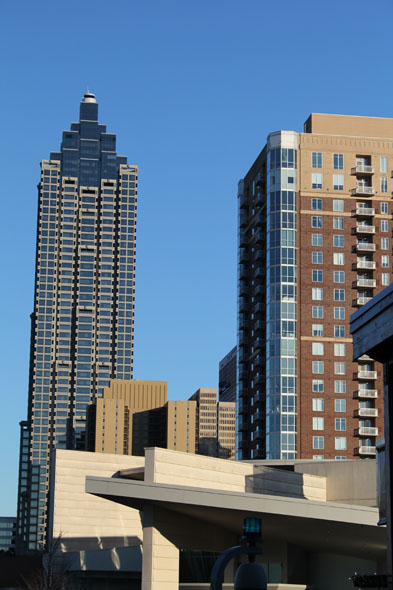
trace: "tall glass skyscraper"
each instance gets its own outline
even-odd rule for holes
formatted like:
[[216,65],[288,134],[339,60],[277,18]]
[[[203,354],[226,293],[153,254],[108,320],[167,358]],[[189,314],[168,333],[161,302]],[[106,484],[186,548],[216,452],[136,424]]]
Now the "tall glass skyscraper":
[[31,339],[28,408],[27,421],[22,421],[18,499],[17,541],[19,546],[34,550],[44,544],[47,524],[47,500],[50,472],[50,453],[52,448],[86,449],[86,407],[91,400],[100,396],[111,378],[131,379],[133,371],[133,341],[136,218],[137,204],[137,166],[127,164],[127,158],[116,154],[116,136],[106,132],[106,126],[98,123],[98,105],[93,94],[86,93],[80,105],[80,122],[71,124],[70,131],[64,131],[60,151],[50,153],[50,159],[41,161],[41,178],[38,188],[38,209],[34,309],[31,318]]

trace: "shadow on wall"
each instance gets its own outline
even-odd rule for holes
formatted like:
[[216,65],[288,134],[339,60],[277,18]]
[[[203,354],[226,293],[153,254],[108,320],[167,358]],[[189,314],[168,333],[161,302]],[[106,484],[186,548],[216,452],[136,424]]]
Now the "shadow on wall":
[[[245,489],[246,493],[253,493],[300,498],[310,498],[310,494],[305,494],[305,489],[304,475],[300,473],[296,473],[284,470],[257,465],[253,467],[253,474],[245,476]],[[316,492],[316,498],[311,494],[312,499],[320,499],[320,493]]]
[[142,540],[137,537],[62,537],[60,545],[61,551],[67,553],[69,568],[72,571],[85,571],[89,570],[98,571],[141,571],[142,565]]

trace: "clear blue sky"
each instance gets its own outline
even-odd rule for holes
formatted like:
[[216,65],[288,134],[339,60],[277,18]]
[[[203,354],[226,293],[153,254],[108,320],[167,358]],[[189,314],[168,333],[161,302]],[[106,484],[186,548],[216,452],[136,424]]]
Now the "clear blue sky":
[[15,515],[19,435],[18,422],[26,417],[29,350],[29,315],[32,311],[37,197],[40,161],[59,148],[62,131],[78,118],[79,102],[87,87],[97,95],[100,121],[118,136],[118,151],[140,166],[136,291],[135,378],[168,380],[169,399],[187,398],[199,387],[216,387],[219,361],[236,342],[236,185],[261,150],[270,131],[286,129],[301,131],[309,112],[319,112],[392,117],[392,0],[297,0],[94,0],[58,2],[2,0],[0,28],[2,140],[0,144],[2,172],[1,291],[0,389],[1,393],[0,437],[1,467],[0,515]]

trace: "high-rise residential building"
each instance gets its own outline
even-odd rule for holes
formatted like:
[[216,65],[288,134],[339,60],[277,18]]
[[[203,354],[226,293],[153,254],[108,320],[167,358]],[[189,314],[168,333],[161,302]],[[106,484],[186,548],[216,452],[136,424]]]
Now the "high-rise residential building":
[[85,449],[86,409],[89,402],[100,396],[111,378],[131,379],[133,370],[133,345],[135,246],[138,166],[127,164],[127,158],[116,154],[116,135],[106,132],[106,126],[98,123],[98,105],[93,94],[86,93],[80,105],[80,120],[63,133],[60,152],[51,152],[50,159],[41,161],[41,177],[38,187],[38,208],[34,310],[31,316],[31,346],[27,421],[21,423],[22,430],[18,501],[18,543],[32,549],[40,547],[45,541],[47,518],[46,512],[50,453],[52,448]]
[[235,432],[236,418],[236,406],[234,402],[217,402],[217,389],[200,388],[189,400],[167,400],[167,383],[163,381],[112,380],[109,387],[104,389],[103,396],[90,404],[88,410],[88,451],[144,456],[145,448],[155,446],[180,451],[230,459],[234,459],[236,442]]
[[303,133],[280,131],[271,133],[264,148],[239,186],[238,315],[238,458],[243,459],[255,458],[278,459],[308,458],[321,459],[349,459],[375,456],[375,438],[383,433],[382,387],[382,367],[366,356],[353,362],[349,316],[392,281],[392,217],[393,119],[319,114],[312,114],[306,121]]
[[235,346],[219,363],[219,401],[223,402],[225,401],[232,402],[236,402],[236,385],[237,347]]

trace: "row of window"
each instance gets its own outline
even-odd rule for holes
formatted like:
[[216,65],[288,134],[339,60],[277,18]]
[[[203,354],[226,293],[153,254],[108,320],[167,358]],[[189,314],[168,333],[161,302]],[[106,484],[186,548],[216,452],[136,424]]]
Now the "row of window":
[[[311,198],[311,210],[318,210],[323,211],[323,198]],[[333,211],[340,212],[344,212],[344,199],[333,199]],[[381,214],[388,214],[388,202],[380,202],[380,210]],[[365,209],[372,208],[368,203],[356,203],[356,207],[361,207]]]
[[[312,178],[311,180],[313,189],[323,189],[323,177],[322,173],[312,173]],[[344,175],[340,174],[333,174],[333,190],[344,190]],[[385,194],[388,193],[388,177],[380,177],[380,192]],[[362,182],[358,182],[356,187],[361,188],[370,187],[372,186]]]
[[[335,450],[346,450],[347,448],[347,441],[346,437],[335,437]],[[313,449],[324,449],[325,442],[324,440],[324,436],[313,436]]]
[[[323,167],[323,156],[322,152],[312,152],[311,163],[312,168],[319,169]],[[344,170],[344,154],[334,153],[333,156],[333,168],[336,170]],[[380,156],[380,172],[387,173],[388,169],[388,158],[385,156]],[[360,157],[356,159],[358,164],[362,163],[364,165],[366,162],[366,157]]]
[[[313,398],[312,401],[312,410],[320,412],[324,411],[325,405],[325,400],[322,398]],[[334,402],[334,411],[337,412],[346,412],[346,399],[335,399]]]
[[[334,422],[335,426],[335,431],[346,431],[347,427],[347,422],[346,418],[335,418]],[[313,417],[312,420],[312,429],[315,430],[324,430],[324,417]]]

